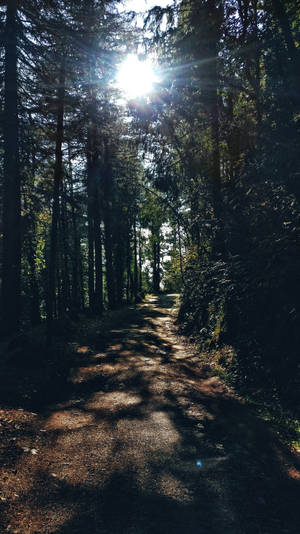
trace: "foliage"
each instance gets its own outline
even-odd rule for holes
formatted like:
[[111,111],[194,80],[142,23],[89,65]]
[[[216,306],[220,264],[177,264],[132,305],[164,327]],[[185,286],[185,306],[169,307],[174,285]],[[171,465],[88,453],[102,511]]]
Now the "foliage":
[[[230,360],[231,371],[238,381],[253,389],[262,384],[271,391],[275,391],[295,410],[299,385],[299,244],[299,94],[299,51],[297,47],[299,36],[299,12],[293,3],[266,2],[236,1],[208,2],[186,0],[174,8],[177,18],[161,35],[158,47],[163,68],[171,61],[171,72],[164,86],[165,95],[159,105],[159,115],[156,126],[163,140],[157,165],[160,173],[159,187],[171,193],[173,189],[172,180],[168,180],[168,166],[161,166],[165,149],[176,161],[177,193],[185,223],[184,286],[179,317],[185,332],[197,338],[204,348],[233,346],[236,357]],[[148,23],[161,25],[163,14],[153,10]]]

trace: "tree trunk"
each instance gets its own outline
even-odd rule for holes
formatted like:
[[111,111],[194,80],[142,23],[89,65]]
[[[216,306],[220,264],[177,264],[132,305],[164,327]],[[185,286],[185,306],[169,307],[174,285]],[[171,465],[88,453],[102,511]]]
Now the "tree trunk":
[[181,278],[183,286],[184,288],[186,284],[185,283],[184,270],[183,263],[182,246],[181,231],[179,222],[177,222],[177,226],[178,242],[179,251],[180,267]]
[[106,258],[106,282],[108,302],[109,308],[112,309],[115,307],[114,274],[113,257],[113,247],[112,224],[111,214],[112,202],[112,177],[110,157],[110,151],[107,145],[106,147],[104,156],[105,160],[103,176],[103,208],[104,230],[105,260]]
[[153,237],[154,237],[153,242],[153,289],[155,293],[159,293],[160,291],[160,259],[161,261],[160,254],[160,239],[159,234],[157,235],[154,234]]
[[143,266],[142,247],[142,234],[141,229],[140,227],[139,238],[139,290],[140,294],[142,294],[143,286],[143,272],[142,268]]
[[135,302],[137,302],[138,292],[138,262],[137,241],[137,229],[136,224],[137,226],[136,219],[136,215],[134,218],[134,228],[133,226],[134,233],[133,238],[134,236],[134,273],[133,288],[134,298]]
[[105,233],[105,237],[104,241],[105,245],[106,270],[106,281],[108,302],[109,308],[112,309],[115,307],[114,288],[113,258],[112,243],[112,239],[110,219],[110,215],[106,213],[104,217]]
[[127,249],[126,254],[127,264],[126,291],[126,299],[128,305],[130,301],[131,281],[131,253],[130,232],[130,223],[128,223],[127,236],[127,240],[126,247]]
[[77,213],[76,213],[74,197],[73,178],[73,173],[71,156],[70,145],[68,148],[69,169],[70,181],[70,198],[71,208],[72,230],[72,251],[71,255],[72,265],[72,273],[71,296],[71,304],[72,312],[76,314],[80,306],[79,303],[79,272],[80,250],[80,244],[78,232]]
[[219,97],[218,92],[219,88],[218,57],[218,42],[220,30],[220,13],[215,1],[210,0],[209,11],[211,23],[210,39],[208,45],[208,58],[213,58],[210,62],[208,68],[209,81],[211,85],[209,92],[209,109],[211,124],[211,132],[213,149],[212,150],[211,176],[212,192],[212,199],[215,223],[215,236],[213,248],[213,254],[224,256],[224,237],[222,229],[222,204],[221,181],[220,148],[220,136]]
[[54,316],[55,303],[56,297],[56,290],[58,286],[58,280],[56,279],[58,250],[58,233],[59,211],[59,204],[60,188],[63,178],[63,163],[62,148],[64,129],[64,117],[65,95],[65,68],[64,61],[63,59],[59,79],[59,85],[57,93],[57,117],[56,140],[54,179],[53,198],[52,217],[50,243],[49,263],[48,274],[48,292],[47,299],[48,303],[47,316],[48,322],[51,322]]
[[71,291],[69,271],[69,260],[70,256],[69,243],[68,234],[69,236],[68,219],[68,212],[67,207],[66,192],[65,187],[62,187],[61,216],[61,242],[62,248],[61,252],[62,260],[62,287],[63,291],[64,307],[65,311],[70,311],[71,295]]
[[6,335],[10,335],[17,329],[20,316],[20,281],[21,259],[21,238],[20,234],[21,222],[20,184],[19,161],[19,150],[18,131],[19,127],[17,103],[17,0],[10,0],[7,5],[7,10],[5,32],[5,78],[4,101],[4,185],[3,212],[3,268],[2,289],[3,307],[2,311],[3,317],[3,330]]
[[82,257],[80,240],[79,238],[78,249],[78,260],[79,266],[78,264],[79,270],[79,279],[80,299],[80,305],[83,310],[85,309],[85,299],[84,280],[84,274]]
[[88,203],[88,286],[89,308],[92,313],[95,309],[95,251],[94,246],[95,242],[94,225],[95,193],[95,181],[94,158],[95,133],[93,125],[90,124],[88,132],[88,144],[87,148],[88,152],[87,157],[87,181]]
[[114,270],[115,275],[116,297],[116,306],[121,306],[123,301],[124,277],[124,263],[126,256],[126,243],[124,243],[124,232],[122,226],[122,221],[119,215],[119,219],[116,224],[114,242],[115,240],[115,247]]
[[[30,303],[30,312],[31,324],[34,326],[40,324],[41,320],[40,309],[40,295],[38,282],[37,277],[35,259],[34,236],[35,235],[31,235],[28,244],[28,261],[30,269],[30,277],[29,281],[30,285],[30,292],[31,296]],[[33,232],[37,229],[34,227]]]
[[255,51],[255,70],[254,87],[256,108],[257,124],[258,132],[260,133],[262,121],[261,98],[261,65],[260,67],[261,52],[259,42],[259,28],[258,5],[258,0],[253,0],[254,17],[254,21],[255,27],[254,31]]
[[95,311],[100,314],[102,313],[103,309],[103,276],[102,253],[102,241],[100,207],[100,188],[98,183],[95,200],[94,213],[94,228],[95,250],[95,274],[96,278],[95,285]]

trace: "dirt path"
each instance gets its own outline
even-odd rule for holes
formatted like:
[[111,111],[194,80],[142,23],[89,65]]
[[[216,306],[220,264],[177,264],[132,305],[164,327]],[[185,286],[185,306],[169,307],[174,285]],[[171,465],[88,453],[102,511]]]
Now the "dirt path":
[[299,472],[296,468],[296,458],[284,451],[265,425],[256,419],[244,405],[215,377],[211,377],[182,339],[177,337],[171,313],[174,297],[166,296],[151,299],[130,313],[128,324],[111,332],[111,341],[104,351],[91,350],[87,347],[79,347],[67,386],[60,394],[60,400],[39,413],[13,408],[0,411],[1,427],[7,439],[10,418],[17,422],[19,433],[2,443],[2,457],[0,505],[2,516],[0,531],[27,534],[41,533],[80,534],[299,534]]

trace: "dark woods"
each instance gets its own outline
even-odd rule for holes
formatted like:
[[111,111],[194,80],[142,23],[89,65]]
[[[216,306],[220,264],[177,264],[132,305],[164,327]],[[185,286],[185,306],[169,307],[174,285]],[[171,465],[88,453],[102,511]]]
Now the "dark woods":
[[299,7],[296,2],[266,1],[248,1],[235,2],[182,2],[179,14],[179,24],[174,36],[174,51],[178,61],[191,66],[173,81],[177,87],[176,112],[180,117],[180,151],[185,160],[183,183],[190,202],[192,244],[185,259],[186,280],[180,316],[188,332],[200,337],[205,347],[224,346],[222,361],[249,387],[274,388],[289,399],[292,408],[299,408],[299,334],[299,134],[300,56],[297,48],[299,37]]
[[[219,358],[246,387],[269,387],[295,408],[299,386],[300,298],[299,211],[300,192],[299,141],[300,58],[299,51],[300,11],[296,0],[183,0],[164,8],[154,7],[145,18],[145,32],[132,26],[132,16],[121,12],[116,1],[11,0],[1,3],[1,184],[2,333],[9,335],[47,320],[50,331],[54,322],[67,316],[76,321],[84,311],[94,315],[137,301],[148,291],[183,291],[179,319],[186,332],[199,340],[204,349],[219,349]],[[144,49],[158,57],[160,80],[151,96],[131,102],[125,111],[113,81],[122,56],[143,42]]]

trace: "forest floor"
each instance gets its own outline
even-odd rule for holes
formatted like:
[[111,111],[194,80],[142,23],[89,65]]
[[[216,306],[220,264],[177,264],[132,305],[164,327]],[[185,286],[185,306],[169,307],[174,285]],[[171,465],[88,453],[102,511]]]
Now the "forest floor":
[[3,365],[0,398],[0,531],[23,534],[45,533],[70,534],[300,534],[299,486],[300,482],[299,457],[280,442],[267,423],[258,418],[253,411],[204,364],[185,338],[178,336],[174,322],[174,295],[150,297],[143,304],[125,309],[115,322],[106,327],[104,339],[94,320],[93,334],[85,332],[79,327],[63,367],[64,371],[52,376],[47,367],[33,368]]

